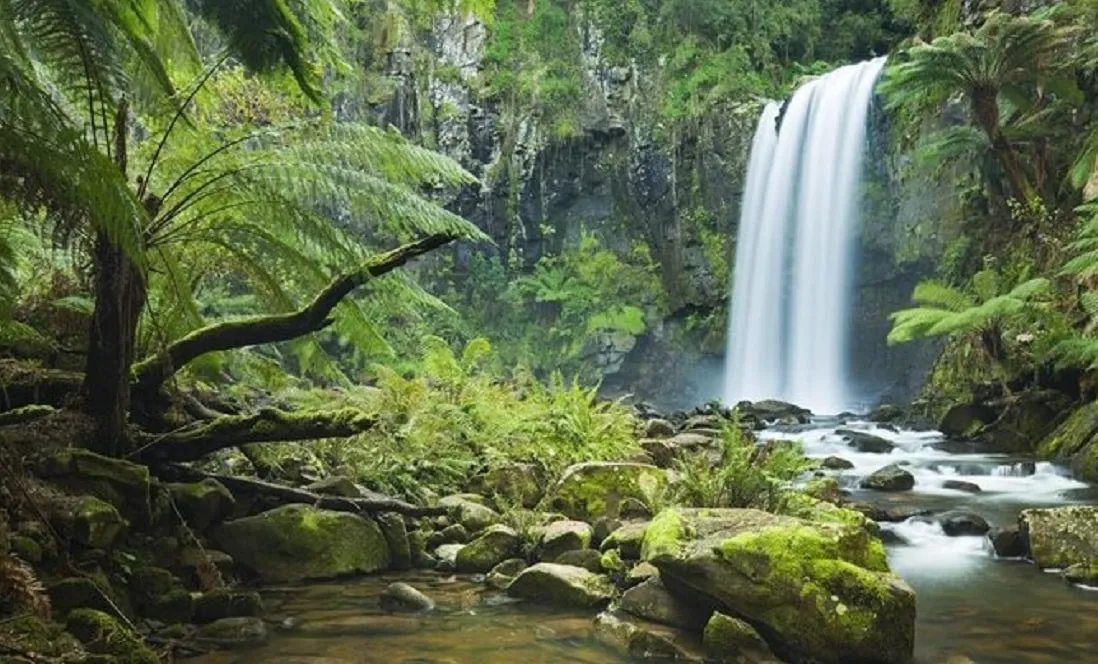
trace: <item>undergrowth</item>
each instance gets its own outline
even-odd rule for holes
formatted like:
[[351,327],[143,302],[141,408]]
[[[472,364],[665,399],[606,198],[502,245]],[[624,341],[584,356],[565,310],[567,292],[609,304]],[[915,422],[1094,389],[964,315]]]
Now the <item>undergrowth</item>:
[[599,401],[594,388],[587,388],[553,374],[547,382],[539,382],[525,369],[517,369],[511,377],[491,368],[496,364],[490,344],[480,337],[469,342],[459,356],[441,338],[429,336],[423,338],[421,372],[404,376],[385,366],[375,366],[376,385],[334,391],[306,390],[288,392],[287,399],[302,408],[355,407],[378,415],[378,424],[370,431],[350,439],[321,441],[309,447],[280,445],[262,451],[273,464],[302,459],[319,471],[342,473],[378,491],[422,500],[432,491],[459,491],[476,472],[517,461],[532,462],[544,468],[549,479],[554,480],[569,465],[583,461],[618,460],[636,452],[635,417],[622,403]]

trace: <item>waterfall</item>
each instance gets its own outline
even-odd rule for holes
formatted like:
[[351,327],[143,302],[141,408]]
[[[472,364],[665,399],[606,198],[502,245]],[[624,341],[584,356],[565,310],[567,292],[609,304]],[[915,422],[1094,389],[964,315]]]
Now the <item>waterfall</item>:
[[822,413],[836,413],[852,406],[846,376],[850,297],[854,257],[854,238],[858,228],[867,115],[875,83],[884,65],[884,57],[838,69],[806,84],[795,92],[782,115],[780,131],[775,128],[782,108],[774,102],[764,108],[752,144],[736,245],[724,393],[725,403],[772,398],[790,401]]

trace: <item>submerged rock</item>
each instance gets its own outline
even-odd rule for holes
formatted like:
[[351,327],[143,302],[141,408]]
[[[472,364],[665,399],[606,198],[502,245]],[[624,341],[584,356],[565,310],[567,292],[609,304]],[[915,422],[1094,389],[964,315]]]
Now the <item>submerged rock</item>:
[[218,620],[201,627],[195,635],[196,640],[200,642],[226,648],[250,647],[264,643],[268,637],[268,632],[265,624],[260,618],[252,617],[232,617]]
[[983,535],[990,530],[990,526],[984,518],[976,514],[959,510],[946,512],[936,517],[946,535],[953,536]]
[[213,529],[212,534],[215,541],[239,563],[253,570],[267,583],[329,578],[356,573],[366,573],[388,568],[391,560],[388,543],[375,521],[354,514],[318,509],[304,505],[287,505],[254,516],[227,522]]
[[645,660],[655,660],[665,662],[695,662],[699,664],[704,661],[704,655],[695,636],[679,631],[668,626],[641,620],[617,611],[605,611],[596,617],[594,623],[594,635],[597,640],[615,650],[621,655],[638,661]]
[[685,509],[662,511],[651,524],[644,540],[643,557],[659,569],[662,581],[674,593],[692,602],[702,598],[725,612],[741,616],[766,633],[776,653],[794,663],[844,664],[855,661],[906,662],[912,656],[914,641],[915,593],[889,570],[882,543],[863,527],[837,523],[816,523],[749,509]]
[[836,456],[829,456],[822,460],[821,465],[823,468],[831,470],[845,470],[854,468],[854,464],[850,461]]
[[893,443],[884,438],[869,433],[846,429],[838,429],[835,433],[856,450],[863,453],[875,453],[886,454],[891,452],[896,447]]
[[429,597],[409,584],[402,582],[397,582],[391,584],[384,589],[379,600],[381,608],[392,611],[432,611],[435,607],[435,602]]
[[1066,568],[1078,563],[1089,563],[1098,559],[1098,506],[1069,506],[1065,507],[1023,510],[1019,517],[1019,524],[1023,537],[1028,544],[1031,559],[1041,568]]
[[1013,525],[994,529],[988,532],[988,537],[997,556],[1003,558],[1018,558],[1026,556],[1028,552],[1027,544],[1018,526]]
[[541,603],[582,608],[601,606],[609,602],[614,589],[606,577],[592,573],[582,568],[552,563],[539,563],[527,568],[517,575],[506,591],[509,595]]
[[634,463],[590,462],[573,465],[566,469],[562,477],[553,490],[552,506],[570,518],[592,522],[603,516],[617,517],[620,513],[623,501],[629,497],[647,503],[651,496],[658,494],[667,483],[665,471],[652,465]]
[[486,573],[502,561],[515,556],[521,551],[521,541],[517,532],[511,528],[503,525],[497,524],[488,528],[477,538],[457,551],[455,558],[456,571],[463,573]]
[[739,619],[715,611],[704,628],[703,644],[706,654],[711,661],[741,664],[781,664],[781,661],[774,656],[766,642],[751,625]]
[[1066,581],[1070,583],[1094,587],[1098,587],[1098,564],[1092,562],[1088,563],[1077,563],[1068,567],[1062,571],[1061,575]]
[[981,493],[982,491],[981,487],[975,483],[959,480],[946,480],[942,484],[943,488],[962,491],[970,493]]
[[889,464],[862,479],[860,484],[862,488],[880,491],[903,491],[913,489],[915,482],[914,476],[909,472],[896,464]]

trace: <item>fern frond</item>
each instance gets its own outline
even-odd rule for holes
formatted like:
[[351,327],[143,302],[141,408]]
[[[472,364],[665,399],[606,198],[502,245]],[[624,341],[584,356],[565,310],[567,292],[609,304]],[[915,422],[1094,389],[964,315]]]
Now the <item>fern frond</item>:
[[965,310],[975,305],[974,301],[959,289],[948,285],[942,282],[933,280],[929,280],[918,283],[912,294],[912,301],[919,305],[938,308],[956,312]]

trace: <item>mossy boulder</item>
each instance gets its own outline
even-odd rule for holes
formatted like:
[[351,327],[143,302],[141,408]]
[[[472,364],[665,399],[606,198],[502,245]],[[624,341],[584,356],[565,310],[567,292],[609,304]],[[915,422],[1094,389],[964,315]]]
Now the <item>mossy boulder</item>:
[[552,563],[539,563],[525,569],[517,575],[506,591],[511,596],[536,602],[568,607],[585,608],[601,606],[609,602],[613,594],[613,586],[607,578],[582,568]]
[[88,576],[79,576],[64,578],[48,584],[47,591],[53,611],[62,616],[70,611],[81,608],[89,608],[107,612],[113,610],[113,591],[107,579],[100,575],[95,578]]
[[897,464],[890,464],[879,469],[862,479],[860,486],[866,489],[891,492],[911,490],[915,484],[914,476],[909,472]]
[[430,611],[435,608],[435,602],[429,597],[409,584],[401,582],[396,582],[386,587],[379,598],[381,608],[390,611],[410,611],[415,612]]
[[58,506],[51,519],[56,530],[87,547],[95,549],[107,549],[125,529],[128,524],[118,510],[109,503],[93,496],[88,495],[67,500]]
[[657,575],[626,591],[621,597],[620,608],[633,615],[662,624],[700,632],[707,623],[710,612],[703,607],[674,595],[668,591]]
[[100,455],[82,448],[72,448],[56,452],[44,458],[38,468],[39,475],[72,494],[89,494],[107,502],[136,524],[145,525],[151,522],[150,475],[146,466]]
[[1061,575],[1067,582],[1092,587],[1098,587],[1098,563],[1078,563],[1068,567],[1062,571]]
[[588,548],[591,542],[593,531],[592,527],[584,521],[562,520],[548,524],[543,530],[540,543],[540,559],[547,562],[554,562],[562,553]]
[[740,619],[715,611],[704,628],[703,643],[709,662],[725,662],[739,664],[782,664],[771,651],[767,643],[751,625]]
[[486,579],[489,586],[493,588],[504,590],[510,585],[514,578],[527,567],[526,561],[521,558],[511,558],[500,563],[493,567],[488,574]]
[[106,613],[92,609],[78,609],[69,613],[66,623],[66,629],[78,639],[90,653],[110,656],[120,664],[159,664],[159,659],[155,652],[145,646],[142,640],[125,628],[114,618]]
[[235,500],[232,494],[223,484],[212,478],[207,478],[200,482],[168,484],[167,488],[179,512],[190,526],[197,531],[204,531],[214,524],[219,523],[232,515],[235,504]]
[[1055,429],[1038,443],[1037,454],[1043,458],[1069,462],[1076,477],[1089,482],[1098,482],[1098,401],[1081,406],[1075,410]]
[[391,561],[390,568],[398,570],[404,570],[411,569],[413,565],[413,556],[407,528],[403,517],[399,514],[387,512],[375,515],[375,520],[381,529],[389,548]]
[[516,504],[528,509],[536,507],[544,495],[545,478],[544,473],[540,466],[528,463],[512,463],[491,469],[472,478],[466,489],[472,493],[492,497],[502,507],[501,503],[509,505]]
[[23,657],[0,655],[0,662],[7,664],[26,664],[30,662],[60,662],[65,661],[81,649],[81,645],[73,635],[63,630],[63,625],[55,622],[49,622],[29,612],[23,612],[5,616],[0,622],[0,644],[11,645],[17,644],[22,651],[36,654],[35,659],[29,660]]
[[455,558],[455,564],[458,572],[467,573],[487,573],[500,562],[518,555],[521,549],[521,540],[517,532],[509,527],[499,524],[486,529],[481,535],[458,551]]
[[778,655],[794,663],[840,664],[857,661],[889,663],[909,661],[914,648],[915,593],[889,570],[882,543],[862,527],[837,523],[820,523],[748,509],[685,509],[662,511],[649,526],[642,549],[643,557],[657,567],[666,586],[689,601],[710,602],[716,609],[745,618],[765,636]]
[[10,551],[26,562],[33,564],[41,563],[44,553],[43,547],[33,538],[21,535],[17,535],[10,538]]
[[620,513],[623,501],[628,498],[634,498],[646,504],[666,487],[667,479],[665,471],[652,465],[635,463],[590,462],[570,466],[552,491],[552,507],[569,518],[593,522],[603,516],[617,517]]
[[631,522],[623,525],[612,532],[604,539],[600,548],[604,552],[613,549],[617,549],[623,559],[632,560],[638,560],[641,555],[641,549],[649,522]]
[[1027,542],[1030,555],[1036,565],[1042,568],[1066,568],[1079,563],[1089,563],[1098,560],[1098,506],[1069,506],[1065,507],[1023,510],[1019,516],[1019,525],[1023,540]]
[[501,521],[500,515],[494,510],[483,504],[483,497],[475,494],[455,494],[440,499],[438,505],[450,510],[459,524],[469,533],[476,533],[488,527]]
[[265,609],[262,600],[257,592],[237,589],[222,588],[212,590],[201,594],[194,600],[194,622],[201,624],[212,622],[225,618],[236,617],[261,617]]
[[224,523],[214,528],[211,534],[216,543],[239,563],[253,570],[265,582],[271,583],[330,578],[358,573],[367,573],[388,568],[391,560],[388,544],[379,526],[372,520],[353,514],[320,509],[304,505],[286,505],[257,515]]

